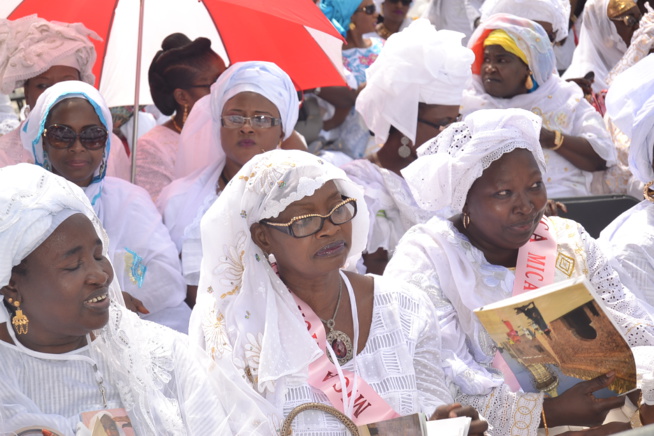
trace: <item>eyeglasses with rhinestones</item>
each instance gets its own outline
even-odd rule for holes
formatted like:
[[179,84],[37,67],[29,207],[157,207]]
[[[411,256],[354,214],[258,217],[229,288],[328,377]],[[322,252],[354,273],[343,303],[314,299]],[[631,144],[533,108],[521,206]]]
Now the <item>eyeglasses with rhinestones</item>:
[[396,4],[401,2],[403,6],[409,6],[412,2],[414,0],[384,0],[391,3]]
[[352,198],[343,197],[343,201],[335,206],[327,215],[313,214],[302,215],[293,218],[287,223],[276,223],[265,220],[260,221],[260,223],[271,227],[296,238],[304,238],[315,234],[322,230],[325,220],[329,219],[332,224],[337,225],[342,225],[352,220],[357,215],[357,210],[356,199]]
[[82,146],[88,150],[97,150],[105,146],[108,136],[108,132],[103,126],[95,125],[85,127],[78,133],[69,126],[61,124],[52,124],[43,131],[43,136],[51,147],[58,149],[66,149],[72,147],[78,138]]
[[258,115],[251,117],[246,117],[239,115],[227,115],[221,117],[221,123],[222,127],[233,129],[243,127],[247,121],[252,127],[258,129],[267,129],[277,125],[281,125],[281,119],[266,115]]
[[368,15],[374,15],[376,11],[376,5],[374,4],[369,4],[371,5],[364,6],[360,8],[359,8],[354,12],[362,12]]
[[438,121],[439,122],[432,122],[418,117],[418,122],[428,125],[440,131],[441,131],[451,124],[455,122],[461,121],[462,118],[461,113],[455,117],[448,117]]

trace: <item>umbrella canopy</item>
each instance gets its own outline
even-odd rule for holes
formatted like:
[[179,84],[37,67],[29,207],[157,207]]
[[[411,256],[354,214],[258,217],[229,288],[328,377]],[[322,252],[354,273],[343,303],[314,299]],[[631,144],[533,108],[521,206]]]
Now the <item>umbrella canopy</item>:
[[82,22],[85,26],[99,34],[103,41],[94,41],[98,57],[94,70],[96,84],[110,106],[134,105],[137,64],[137,49],[140,6],[143,1],[143,22],[139,104],[151,103],[147,75],[147,70],[163,39],[171,33],[182,32],[192,39],[203,36],[212,40],[212,47],[228,64],[241,61],[258,60],[274,62],[289,74],[298,89],[308,89],[326,86],[343,86],[341,50],[343,39],[311,0],[46,0],[1,0],[0,5],[0,16],[12,19],[34,14],[46,19],[65,22]]

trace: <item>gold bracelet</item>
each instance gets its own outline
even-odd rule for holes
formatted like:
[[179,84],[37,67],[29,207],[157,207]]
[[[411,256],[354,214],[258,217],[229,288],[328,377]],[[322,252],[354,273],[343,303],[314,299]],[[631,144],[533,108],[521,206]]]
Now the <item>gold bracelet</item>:
[[541,411],[543,425],[545,430],[545,435],[548,436],[549,436],[549,432],[545,414],[544,410],[544,406]]
[[554,151],[558,150],[563,145],[564,137],[562,133],[558,130],[555,130],[554,132],[555,136],[554,143],[555,146],[550,150]]

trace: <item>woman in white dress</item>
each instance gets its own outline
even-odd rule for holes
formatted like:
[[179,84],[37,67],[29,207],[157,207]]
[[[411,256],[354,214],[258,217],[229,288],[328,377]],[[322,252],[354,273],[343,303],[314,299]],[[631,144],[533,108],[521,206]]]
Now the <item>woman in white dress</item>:
[[[107,161],[113,144],[107,132],[112,132],[111,116],[104,100],[97,90],[90,85],[77,81],[67,81],[53,85],[40,96],[21,131],[21,138],[26,149],[30,149],[36,160],[36,164],[64,177],[82,187],[110,237],[110,244],[107,248],[116,271],[117,279],[123,291],[143,302],[147,310],[139,309],[146,319],[158,322],[183,332],[187,331],[190,309],[184,302],[185,288],[176,250],[156,208],[146,191],[121,179],[106,176]],[[133,308],[132,299],[127,299],[128,307]]]
[[[253,387],[283,416],[302,403],[317,402],[333,406],[346,414],[359,425],[419,412],[431,416],[438,406],[452,402],[441,364],[439,331],[434,308],[425,295],[403,283],[377,276],[363,276],[340,268],[345,264],[353,266],[366,244],[368,216],[360,188],[348,179],[343,171],[315,156],[297,151],[275,150],[255,157],[246,164],[232,180],[202,219],[202,241],[205,248],[198,297],[191,320],[190,335],[218,361],[226,360],[234,363]],[[293,433],[297,435],[340,435],[346,432],[336,419],[320,411],[307,411],[294,420]],[[472,433],[484,432],[486,423],[473,421]]]
[[[640,348],[645,354],[654,342],[654,325],[635,297],[624,287],[593,239],[576,222],[556,217],[543,217],[547,196],[542,175],[545,162],[539,141],[541,126],[539,117],[522,109],[481,110],[470,115],[462,122],[452,124],[434,140],[421,146],[418,160],[402,171],[421,207],[434,211],[451,208],[453,215],[448,218],[438,216],[409,230],[399,244],[384,274],[401,279],[420,287],[436,306],[443,340],[443,356],[447,375],[459,388],[454,400],[473,406],[483,414],[497,435],[536,435],[539,427],[555,427],[565,425],[596,426],[601,424],[609,410],[622,405],[624,397],[597,399],[591,393],[608,385],[615,375],[608,375],[577,384],[557,397],[544,399],[543,393],[524,393],[512,384],[512,373],[506,372],[493,341],[473,312],[477,308],[544,285],[573,277],[586,276],[606,304],[610,315],[623,332],[635,354]],[[534,234],[542,237],[533,241],[555,240],[543,253],[545,274],[540,278],[528,279],[532,270],[526,270]],[[637,366],[647,372],[651,371],[651,358],[638,359]],[[611,429],[624,428],[623,423],[611,423]]]
[[[123,306],[121,293],[108,258],[108,239],[86,195],[80,188],[60,177],[31,164],[19,164],[0,169],[0,246],[0,292],[4,297],[4,304],[0,304],[3,319],[0,323],[0,434],[21,434],[26,427],[48,434],[71,436],[91,435],[91,430],[80,414],[107,411],[114,417],[126,415],[131,423],[131,430],[137,435],[270,435],[272,431],[264,412],[266,405],[229,366],[219,366],[197,347],[189,346],[187,337],[162,326],[142,320]],[[115,423],[122,427],[126,421],[117,419]]]

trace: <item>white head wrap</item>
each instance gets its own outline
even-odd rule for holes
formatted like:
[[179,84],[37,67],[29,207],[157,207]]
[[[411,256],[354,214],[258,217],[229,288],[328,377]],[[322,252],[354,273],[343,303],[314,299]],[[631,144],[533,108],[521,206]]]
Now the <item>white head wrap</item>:
[[94,204],[97,196],[101,193],[101,183],[106,174],[107,163],[110,151],[112,133],[112,119],[109,109],[99,91],[89,84],[78,81],[66,81],[55,84],[44,91],[38,99],[35,106],[30,113],[20,132],[23,147],[33,154],[36,164],[50,171],[52,170],[51,164],[43,147],[43,132],[46,127],[46,122],[50,112],[57,103],[70,98],[81,98],[87,100],[93,107],[100,121],[109,133],[102,162],[94,174],[89,188],[98,192],[97,194],[87,191]]
[[[176,435],[198,434],[188,422],[201,422],[219,434],[271,434],[269,429],[259,432],[253,430],[257,425],[266,426],[266,421],[255,405],[263,402],[248,389],[231,367],[211,365],[203,352],[187,346],[184,337],[162,326],[145,327],[139,317],[125,308],[118,282],[114,280],[109,287],[110,306],[108,323],[95,333],[96,339],[90,343],[90,355],[94,358],[103,357],[121,401],[129,414],[136,434]],[[0,235],[0,287],[9,283],[12,267],[18,264],[47,238],[66,217],[79,213],[89,218],[103,243],[103,255],[107,258],[108,238],[82,189],[60,177],[35,165],[26,163],[0,168]],[[37,416],[44,413],[33,406],[33,402],[17,396],[18,407]],[[198,392],[197,385],[215,385],[215,389],[205,389],[203,394]],[[5,317],[9,314],[0,298],[0,313]],[[16,347],[26,355],[31,352],[18,342]],[[211,416],[207,416],[205,407],[211,407]],[[0,433],[5,430],[0,421]],[[44,359],[45,354],[41,353],[38,358]],[[28,373],[25,377],[36,376]]]
[[367,84],[357,98],[356,109],[361,114],[367,125],[375,134],[378,143],[385,143],[392,125],[415,143],[419,102],[430,104],[451,105],[460,105],[463,91],[469,84],[471,77],[470,65],[474,59],[473,53],[460,44],[464,34],[447,30],[437,31],[427,19],[417,19],[408,28],[389,37],[376,61],[366,70]]
[[531,112],[521,109],[490,109],[477,111],[467,116],[463,121],[452,124],[436,137],[418,148],[418,159],[401,171],[419,205],[426,210],[437,211],[450,207],[456,214],[462,210],[472,185],[493,162],[517,148],[527,149],[533,153],[541,172],[545,172],[545,162],[539,139],[541,124],[541,118]]
[[654,77],[652,73],[654,69],[654,53],[642,60],[616,77],[606,96],[606,102],[607,114],[613,123],[630,138],[629,155],[629,167],[634,176],[642,182],[647,183],[654,180],[654,172],[652,165],[654,158]]
[[0,19],[0,92],[9,94],[15,89],[24,85],[25,81],[43,73],[52,67],[58,65],[73,67],[80,72],[80,80],[92,84],[96,81],[92,71],[96,58],[96,51],[88,37],[100,40],[99,36],[94,32],[88,29],[81,23],[64,23],[53,21],[51,22],[33,15],[14,20]]
[[295,303],[287,288],[267,261],[266,255],[252,240],[249,226],[264,219],[277,217],[290,204],[310,195],[332,179],[342,194],[357,199],[358,212],[352,223],[352,240],[348,264],[353,264],[365,247],[368,231],[369,219],[361,188],[350,181],[342,170],[311,154],[300,151],[274,150],[253,157],[236,175],[204,216],[201,223],[203,254],[197,302],[191,318],[189,334],[219,361],[224,355],[232,357],[236,366],[248,372],[256,389],[263,393],[284,396],[284,389],[276,385],[283,376],[306,377],[309,364],[323,353],[306,333],[306,328]]
[[503,29],[514,41],[527,58],[529,67],[537,83],[542,86],[554,74],[558,75],[555,69],[556,61],[552,46],[544,29],[537,22],[504,13],[494,15],[479,25],[469,40],[468,47],[472,49],[475,55],[475,59],[472,70],[474,75],[480,75],[484,49],[483,44],[491,31],[497,29]]
[[513,15],[534,21],[546,22],[552,24],[553,29],[556,33],[556,41],[560,41],[567,37],[571,6],[569,0],[486,0],[480,9],[482,22],[486,20],[493,15],[499,13],[504,13]]

